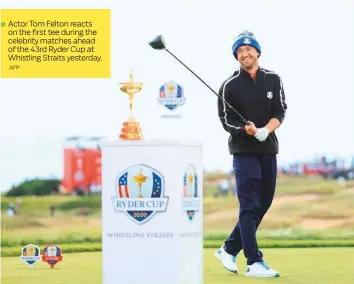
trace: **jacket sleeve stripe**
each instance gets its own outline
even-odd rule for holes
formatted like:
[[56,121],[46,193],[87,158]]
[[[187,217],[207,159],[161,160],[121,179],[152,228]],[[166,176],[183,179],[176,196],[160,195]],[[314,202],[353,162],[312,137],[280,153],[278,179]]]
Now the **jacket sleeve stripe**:
[[223,87],[222,97],[224,101],[223,100],[223,106],[224,118],[225,124],[229,127],[236,129],[240,129],[240,127],[237,127],[228,123],[227,118],[226,106],[225,101],[224,103],[225,99],[225,88],[228,83],[239,76],[240,73],[238,73],[238,74],[232,77],[228,80],[225,83]]
[[284,112],[286,111],[285,109],[283,99],[284,101],[283,95],[284,97],[283,86],[283,85],[281,77],[278,75],[280,82],[281,89],[280,90],[280,96],[279,94],[281,105],[282,107]]
[[285,111],[284,101],[283,103],[284,98],[283,85],[281,77],[276,73],[271,71],[267,71],[263,69],[262,69],[265,73],[269,74],[273,74],[277,75],[280,81],[280,93],[279,95],[282,108],[285,113],[286,109]]

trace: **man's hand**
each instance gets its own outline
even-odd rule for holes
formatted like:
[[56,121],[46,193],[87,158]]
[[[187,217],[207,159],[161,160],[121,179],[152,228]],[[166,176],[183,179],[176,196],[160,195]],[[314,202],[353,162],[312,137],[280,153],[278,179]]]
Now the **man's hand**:
[[261,128],[257,128],[253,122],[249,121],[247,122],[251,125],[246,125],[245,128],[247,134],[253,136],[258,140],[261,142],[265,141],[267,138],[270,132],[268,128],[266,127]]
[[268,123],[265,127],[268,129],[269,133],[271,133],[275,131],[280,125],[280,121],[278,119],[274,118],[270,119]]
[[249,121],[246,121],[251,125],[246,125],[245,128],[247,134],[253,136],[258,140],[261,142],[265,141],[270,133],[274,132],[280,125],[280,121],[279,123],[278,119],[272,118],[266,126],[262,128],[256,128],[255,124],[253,122]]
[[246,121],[251,125],[246,125],[245,128],[247,134],[253,136],[256,134],[257,130],[257,129],[254,123],[250,121]]
[[274,132],[280,125],[280,123],[278,119],[274,118],[272,118],[265,127],[257,129],[257,133],[254,135],[256,139],[257,139],[261,142],[265,141],[270,133]]
[[269,134],[269,129],[268,131],[267,127],[262,128],[258,129],[256,134],[254,135],[256,139],[260,141],[261,142],[265,141],[267,138]]

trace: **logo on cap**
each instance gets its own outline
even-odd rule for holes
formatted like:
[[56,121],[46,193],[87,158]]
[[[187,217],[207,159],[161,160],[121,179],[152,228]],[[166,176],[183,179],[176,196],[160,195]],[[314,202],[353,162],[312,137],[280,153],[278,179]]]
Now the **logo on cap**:
[[244,40],[244,44],[250,44],[251,42],[249,38],[245,38]]

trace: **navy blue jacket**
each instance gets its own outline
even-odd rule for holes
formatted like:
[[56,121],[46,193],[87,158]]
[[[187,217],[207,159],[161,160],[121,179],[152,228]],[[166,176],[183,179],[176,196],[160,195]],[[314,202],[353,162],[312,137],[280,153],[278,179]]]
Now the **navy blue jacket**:
[[[259,67],[254,80],[246,71],[241,68],[226,80],[222,84],[218,94],[222,97],[247,120],[253,122],[257,128],[265,127],[271,118],[277,118],[281,124],[284,120],[287,108],[282,80],[278,74],[260,67]],[[253,136],[248,135],[245,131],[239,128],[243,126],[237,114],[219,98],[218,101],[218,111],[220,120],[225,130],[230,133],[228,144],[230,154],[244,153],[247,154],[264,154],[269,155],[278,154],[279,150],[278,141],[275,132],[271,133],[264,142],[260,142]]]

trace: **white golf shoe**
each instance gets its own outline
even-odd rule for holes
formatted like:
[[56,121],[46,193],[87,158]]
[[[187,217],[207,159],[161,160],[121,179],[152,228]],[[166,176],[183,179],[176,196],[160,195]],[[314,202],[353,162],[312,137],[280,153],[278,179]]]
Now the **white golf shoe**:
[[248,265],[248,269],[245,275],[249,277],[280,277],[280,274],[277,272],[273,270],[266,264],[262,261],[263,262],[257,262],[251,265]]
[[236,257],[229,254],[225,251],[223,247],[222,247],[215,252],[215,256],[223,265],[227,270],[233,273],[237,274],[238,272],[238,268],[236,264]]

